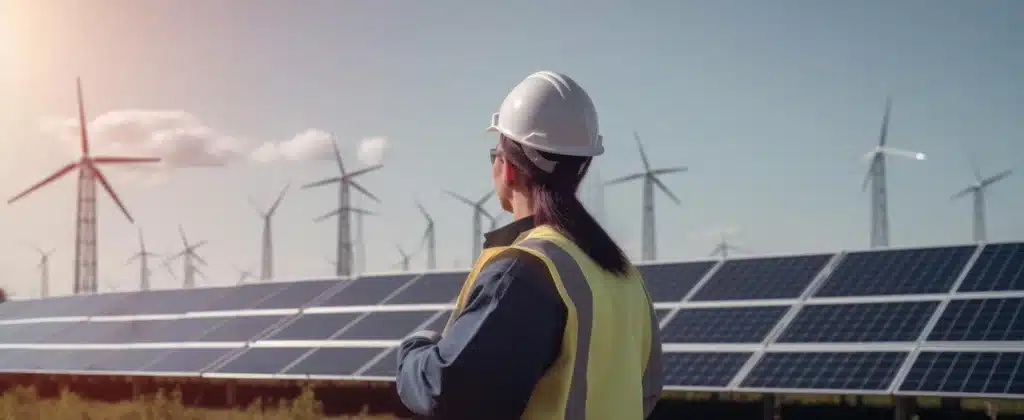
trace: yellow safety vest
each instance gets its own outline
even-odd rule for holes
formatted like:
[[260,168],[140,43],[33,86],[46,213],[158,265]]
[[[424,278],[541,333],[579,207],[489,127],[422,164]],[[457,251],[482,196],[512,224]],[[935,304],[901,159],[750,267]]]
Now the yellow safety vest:
[[[637,270],[631,268],[631,274],[627,280],[605,272],[572,242],[549,226],[543,225],[522,233],[511,246],[486,248],[481,253],[457,297],[454,310],[448,322],[449,326],[464,306],[478,274],[488,261],[508,248],[515,248],[539,257],[549,269],[557,290],[568,310],[560,355],[537,384],[523,414],[522,419],[567,420],[627,420],[642,419],[645,411],[644,398],[649,379],[645,374],[657,323],[649,295]],[[660,364],[646,374],[660,376]]]

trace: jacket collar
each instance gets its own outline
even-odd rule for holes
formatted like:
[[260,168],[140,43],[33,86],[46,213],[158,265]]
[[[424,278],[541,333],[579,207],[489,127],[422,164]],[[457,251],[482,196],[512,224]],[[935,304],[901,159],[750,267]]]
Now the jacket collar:
[[485,234],[485,241],[482,247],[487,248],[507,246],[511,246],[521,235],[531,230],[535,227],[534,218],[532,215],[509,223],[504,226],[491,231]]

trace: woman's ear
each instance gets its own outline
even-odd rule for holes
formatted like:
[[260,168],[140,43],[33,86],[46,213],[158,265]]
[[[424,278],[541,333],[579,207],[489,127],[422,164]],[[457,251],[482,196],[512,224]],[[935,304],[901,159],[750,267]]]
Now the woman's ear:
[[507,186],[512,186],[516,184],[517,180],[517,174],[515,169],[508,161],[503,159],[502,164],[502,178]]

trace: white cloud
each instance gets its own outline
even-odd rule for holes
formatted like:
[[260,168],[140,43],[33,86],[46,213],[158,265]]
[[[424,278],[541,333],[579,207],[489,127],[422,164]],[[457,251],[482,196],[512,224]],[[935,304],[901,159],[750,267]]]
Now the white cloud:
[[363,164],[370,165],[380,164],[383,160],[389,146],[387,137],[370,137],[362,140],[359,145],[358,158]]
[[[161,167],[217,166],[227,164],[244,156],[243,143],[233,137],[220,133],[202,122],[199,118],[184,111],[118,110],[100,115],[88,124],[91,153],[143,157],[161,157]],[[42,132],[62,140],[78,154],[79,142],[79,125],[76,119],[51,119],[40,122]]]
[[277,161],[300,161],[332,159],[333,153],[331,144],[332,136],[327,132],[316,129],[307,129],[288,140],[280,142],[265,142],[250,153],[251,159],[256,162],[265,163]]

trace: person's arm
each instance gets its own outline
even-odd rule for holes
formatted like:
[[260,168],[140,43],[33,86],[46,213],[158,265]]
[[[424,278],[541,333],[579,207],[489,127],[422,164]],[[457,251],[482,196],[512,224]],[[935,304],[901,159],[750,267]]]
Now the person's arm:
[[404,340],[398,351],[397,391],[403,404],[415,414],[462,419],[511,419],[520,417],[538,381],[559,355],[567,312],[544,264],[536,256],[514,249],[503,252],[480,271],[463,309],[442,337],[430,331],[416,333]]

